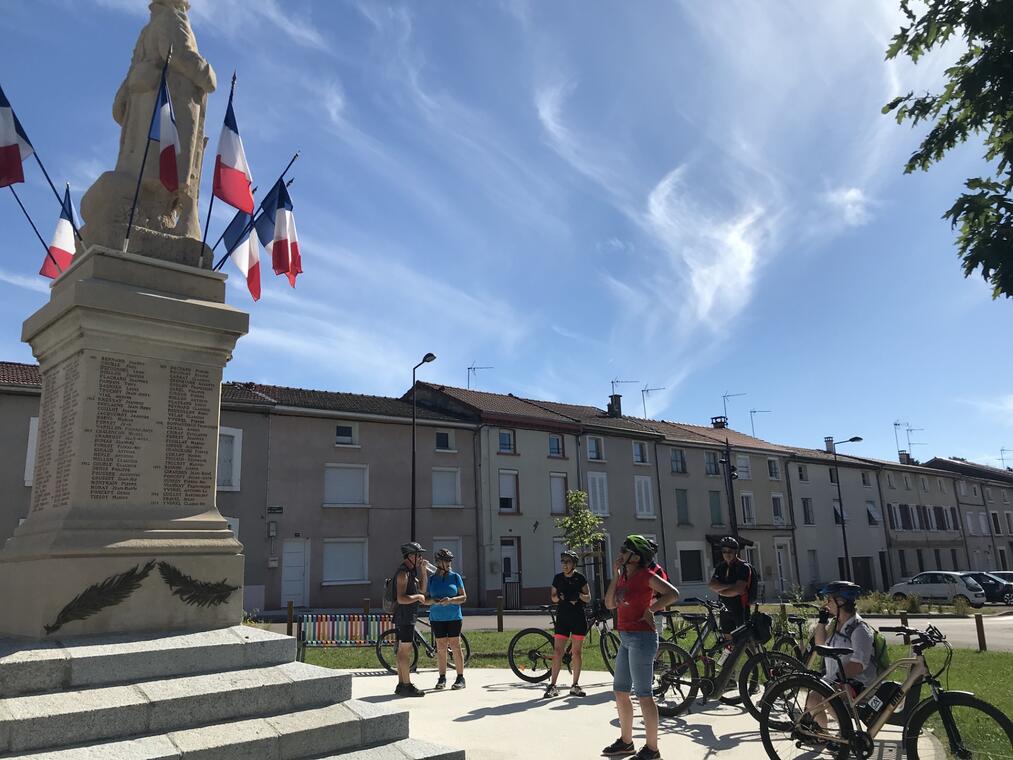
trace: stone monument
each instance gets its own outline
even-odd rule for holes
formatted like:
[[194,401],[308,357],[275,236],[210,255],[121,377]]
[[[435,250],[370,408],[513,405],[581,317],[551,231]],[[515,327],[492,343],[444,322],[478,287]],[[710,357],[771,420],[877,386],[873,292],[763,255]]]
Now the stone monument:
[[[238,339],[248,330],[248,315],[225,304],[225,275],[195,267],[201,250],[196,205],[205,145],[203,126],[207,94],[215,88],[214,72],[198,51],[182,0],[153,0],[126,78],[115,98],[114,117],[122,128],[117,170],[101,175],[83,202],[85,247],[52,286],[49,302],[24,323],[22,336],[39,360],[42,382],[35,475],[29,516],[0,552],[0,757],[43,757],[49,760],[129,760],[333,757],[463,760],[464,754],[408,739],[408,712],[351,700],[351,676],[296,661],[295,639],[242,625],[243,550],[215,506],[221,374]],[[182,144],[179,192],[167,193],[145,170],[129,252],[121,248],[162,63],[173,45],[168,79]]]

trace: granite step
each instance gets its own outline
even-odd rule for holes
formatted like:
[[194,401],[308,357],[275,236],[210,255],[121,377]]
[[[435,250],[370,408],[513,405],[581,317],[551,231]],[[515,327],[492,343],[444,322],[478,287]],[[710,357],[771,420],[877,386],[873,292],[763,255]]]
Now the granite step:
[[248,719],[136,738],[14,756],[0,755],[0,758],[16,757],[31,760],[295,760],[314,757],[366,757],[427,760],[456,760],[464,755],[438,754],[427,748],[425,754],[390,754],[358,755],[360,747],[372,745],[373,749],[363,751],[384,753],[387,746],[400,747],[408,737],[408,713],[403,710],[351,700],[342,703],[281,714],[272,717]]
[[295,660],[296,642],[293,638],[261,629],[241,625],[216,630],[193,633],[82,637],[50,642],[30,642],[0,639],[0,699],[35,693],[150,681],[155,679],[280,665]]
[[0,700],[0,753],[16,753],[153,734],[163,734],[218,723],[283,714],[312,707],[322,707],[350,700],[352,676],[296,661],[281,665],[142,682],[131,685],[107,686],[43,694],[27,695]]
[[408,738],[387,744],[354,750],[345,753],[328,755],[315,760],[466,760],[466,754],[464,750],[457,750],[415,739]]

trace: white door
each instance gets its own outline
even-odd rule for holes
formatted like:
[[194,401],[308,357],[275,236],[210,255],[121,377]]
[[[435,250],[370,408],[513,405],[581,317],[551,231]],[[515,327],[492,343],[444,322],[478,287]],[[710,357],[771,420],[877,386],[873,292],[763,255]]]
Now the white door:
[[282,583],[281,604],[285,608],[290,600],[295,607],[307,607],[307,591],[309,552],[309,541],[299,538],[285,540],[283,546],[282,569]]
[[515,582],[519,580],[518,571],[518,549],[516,544],[512,541],[503,541],[501,545],[502,575],[505,582]]
[[788,547],[782,544],[776,544],[775,547],[778,576],[778,587],[781,594],[785,594],[791,590],[791,573]]

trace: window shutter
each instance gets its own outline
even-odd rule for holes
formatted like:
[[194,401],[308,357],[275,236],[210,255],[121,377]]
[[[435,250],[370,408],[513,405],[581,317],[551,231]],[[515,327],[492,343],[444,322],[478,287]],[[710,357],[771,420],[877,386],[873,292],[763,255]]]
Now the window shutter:
[[552,514],[565,514],[566,510],[566,500],[565,495],[566,485],[566,481],[565,477],[550,475],[550,490],[551,510]]
[[366,468],[327,467],[325,471],[325,503],[332,504],[365,504],[365,484]]
[[217,486],[233,486],[233,462],[234,440],[233,436],[225,434],[220,434],[218,441],[218,453]]
[[340,542],[325,542],[323,553],[323,581],[329,581],[333,582],[366,580],[367,575],[365,564],[366,541],[342,541]]
[[453,506],[458,505],[459,501],[457,490],[458,471],[432,470],[432,502],[434,506]]

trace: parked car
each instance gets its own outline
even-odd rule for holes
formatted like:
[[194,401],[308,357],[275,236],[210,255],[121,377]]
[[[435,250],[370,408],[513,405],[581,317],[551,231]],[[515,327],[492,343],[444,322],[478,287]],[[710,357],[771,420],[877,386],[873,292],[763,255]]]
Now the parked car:
[[982,607],[986,600],[985,592],[977,582],[966,573],[950,571],[929,571],[918,574],[910,579],[893,585],[888,592],[894,599],[901,600],[907,597],[916,595],[926,602],[939,603],[951,603],[958,598],[963,598],[965,602],[976,608]]
[[989,571],[989,574],[996,576],[1006,581],[1013,582],[1013,571],[999,570]]
[[991,573],[972,571],[963,574],[973,578],[984,590],[987,602],[994,602],[1013,606],[1013,580],[1008,580]]

